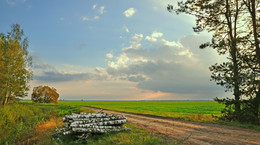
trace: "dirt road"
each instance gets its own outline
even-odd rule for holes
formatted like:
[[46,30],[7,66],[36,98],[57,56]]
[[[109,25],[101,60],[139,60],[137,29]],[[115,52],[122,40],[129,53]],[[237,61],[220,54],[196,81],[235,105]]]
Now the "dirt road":
[[[212,144],[223,145],[238,145],[255,144],[260,145],[260,132],[258,131],[230,126],[222,125],[211,124],[199,123],[184,121],[175,120],[146,116],[127,113],[117,112],[115,111],[103,110],[103,112],[124,115],[128,118],[128,122],[144,128],[150,131],[158,133],[164,134],[177,140],[183,144],[208,145]],[[99,109],[88,107],[83,107],[95,111],[99,110]]]

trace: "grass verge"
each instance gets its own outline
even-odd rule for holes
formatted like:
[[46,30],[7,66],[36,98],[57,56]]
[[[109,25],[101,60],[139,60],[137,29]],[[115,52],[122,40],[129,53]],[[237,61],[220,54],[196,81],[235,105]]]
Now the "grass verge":
[[[24,102],[16,104],[8,105],[4,107],[0,108],[0,113],[2,116],[0,119],[0,144],[35,144],[39,145],[54,144],[56,143],[52,140],[52,135],[54,132],[56,127],[60,127],[63,125],[62,118],[64,115],[73,113],[82,112],[90,112],[90,110],[84,109],[78,106],[74,106],[58,104],[37,104],[29,102]],[[126,124],[127,127],[132,129],[130,131],[126,131],[109,133],[101,135],[95,135],[91,136],[88,140],[88,144],[98,145],[109,144],[123,144],[130,145],[134,144],[138,145],[169,144],[177,144],[177,142],[163,135],[155,134],[149,132],[143,129],[130,124]],[[61,140],[64,142],[61,144],[86,144],[86,142],[78,142],[69,136],[67,136]]]

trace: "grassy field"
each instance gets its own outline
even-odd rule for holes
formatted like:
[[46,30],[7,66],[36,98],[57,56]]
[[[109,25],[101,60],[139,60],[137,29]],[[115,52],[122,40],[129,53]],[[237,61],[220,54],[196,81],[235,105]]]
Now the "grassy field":
[[[62,118],[64,115],[73,113],[82,112],[90,112],[90,110],[84,109],[78,105],[74,105],[70,104],[66,105],[61,103],[59,104],[43,104],[39,103],[37,104],[30,101],[21,101],[21,103],[9,105],[0,108],[0,115],[1,113],[0,122],[0,144],[38,144],[42,145],[51,144],[56,144],[52,139],[52,135],[55,131],[55,127],[60,127],[63,125]],[[95,135],[91,136],[88,140],[88,144],[99,145],[108,144],[139,145],[176,144],[177,142],[159,134],[155,134],[147,131],[143,129],[130,124],[126,124],[127,127],[132,129],[130,131],[126,131],[110,133],[103,135]],[[86,144],[86,142],[78,142],[74,140],[70,136],[66,136],[61,138],[62,144],[74,145]]]
[[142,114],[146,114],[165,117],[175,118],[187,120],[198,121],[208,121],[215,120],[215,118],[211,115],[218,116],[219,116],[224,106],[215,102],[124,102],[94,101],[59,101],[59,104],[68,105],[83,106],[87,106],[100,108],[118,111],[134,113]]

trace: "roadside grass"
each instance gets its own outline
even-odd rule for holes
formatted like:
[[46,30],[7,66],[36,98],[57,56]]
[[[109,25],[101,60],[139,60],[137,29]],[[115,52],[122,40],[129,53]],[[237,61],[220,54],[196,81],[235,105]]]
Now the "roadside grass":
[[[25,145],[33,144],[42,145],[53,144],[57,143],[52,139],[52,135],[54,134],[56,127],[60,127],[64,124],[62,120],[62,117],[67,114],[75,113],[80,112],[91,112],[90,110],[84,109],[80,106],[76,106],[57,104],[50,104],[34,103],[27,101],[22,101],[19,103],[10,105],[0,108],[0,113],[3,117],[0,117],[0,144],[27,144]],[[164,135],[156,134],[150,132],[144,129],[134,126],[135,125],[126,124],[127,127],[132,129],[130,131],[126,131],[109,133],[101,135],[94,135],[87,139],[88,144],[100,145],[107,144],[132,144],[140,145],[171,144],[177,144],[176,141],[171,139]],[[79,142],[68,136],[62,139],[63,143],[61,144],[86,144],[86,142]]]
[[[42,138],[44,133],[51,133],[46,131],[52,127],[53,128],[57,126],[62,123],[61,116],[75,112],[80,112],[82,108],[78,106],[76,107],[64,105],[50,104],[38,104],[27,102],[21,102],[15,104],[7,105],[0,108],[0,144],[22,144],[26,142],[33,142],[37,141],[37,135],[41,135]],[[37,132],[42,130],[44,132]]]
[[215,121],[214,123],[222,125],[234,126],[238,127],[251,129],[255,130],[260,131],[260,125],[248,124],[243,123],[243,124],[238,122],[234,122],[220,121]]
[[87,110],[82,110],[82,108],[78,106],[61,105],[57,104],[45,103],[38,103],[26,102],[22,102],[23,104],[28,105],[34,105],[41,109],[41,110],[45,111],[49,110],[49,112],[48,116],[45,117],[45,121],[44,122],[40,122],[35,125],[34,129],[30,131],[27,135],[17,141],[19,145],[20,144],[36,144],[40,145],[55,144],[55,143],[52,139],[52,135],[55,131],[56,128],[62,127],[63,124],[62,117],[69,114],[74,113],[83,112]]
[[27,135],[28,131],[34,129],[34,128],[37,123],[41,123],[44,122],[45,118],[46,118],[48,113],[50,113],[49,110],[42,110],[38,107],[34,105],[17,104],[13,104],[11,105],[7,105],[3,107],[0,108],[0,116],[1,114],[0,121],[0,144],[15,144],[16,141],[26,135]]

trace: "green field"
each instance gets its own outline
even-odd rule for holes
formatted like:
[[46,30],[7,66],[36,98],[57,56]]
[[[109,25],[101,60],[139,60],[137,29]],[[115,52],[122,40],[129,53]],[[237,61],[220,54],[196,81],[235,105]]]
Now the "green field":
[[221,114],[221,111],[224,107],[224,105],[219,104],[216,102],[141,102],[143,101],[137,102],[132,102],[102,101],[59,101],[59,104],[68,105],[83,106],[87,106],[100,108],[118,111],[134,113],[142,114],[146,114],[158,116],[176,118],[195,121],[207,121],[216,119],[211,115],[218,116]]

